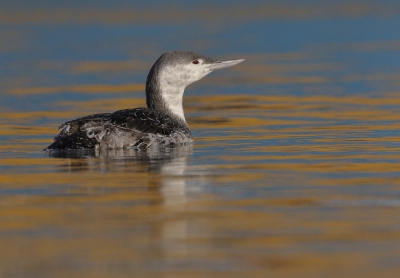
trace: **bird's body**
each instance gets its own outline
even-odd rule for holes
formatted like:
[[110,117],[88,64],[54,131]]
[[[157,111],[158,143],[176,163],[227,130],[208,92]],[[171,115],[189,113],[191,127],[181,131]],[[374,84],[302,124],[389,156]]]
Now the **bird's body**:
[[61,133],[55,138],[55,142],[48,147],[49,150],[59,149],[63,149],[122,148],[147,148],[152,145],[159,146],[169,146],[181,143],[187,143],[192,142],[192,136],[188,126],[180,123],[168,115],[157,111],[145,108],[130,109],[120,110],[113,113],[109,113],[95,114],[64,123],[61,127]]
[[244,60],[235,60],[222,62],[213,60],[197,53],[185,51],[166,52],[158,59],[149,72],[146,83],[146,98],[147,108],[140,108],[120,110],[113,113],[104,113],[91,115],[67,122],[60,126],[61,131],[59,135],[55,137],[55,141],[44,150],[77,149],[149,148],[151,146],[171,146],[183,143],[188,143],[193,141],[190,129],[187,124],[183,113],[182,100],[184,90],[186,86],[202,78],[213,70],[232,66]]

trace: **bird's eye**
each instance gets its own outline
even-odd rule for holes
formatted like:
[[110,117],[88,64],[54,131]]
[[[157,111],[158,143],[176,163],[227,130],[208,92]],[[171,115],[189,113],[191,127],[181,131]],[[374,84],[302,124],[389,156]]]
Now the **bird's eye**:
[[193,60],[192,63],[194,64],[198,64],[200,62],[197,60]]

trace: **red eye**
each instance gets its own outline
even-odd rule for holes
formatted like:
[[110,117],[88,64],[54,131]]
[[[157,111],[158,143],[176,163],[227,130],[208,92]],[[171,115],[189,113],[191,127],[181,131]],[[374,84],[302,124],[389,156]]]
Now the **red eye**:
[[200,62],[197,60],[192,61],[193,64],[198,64]]

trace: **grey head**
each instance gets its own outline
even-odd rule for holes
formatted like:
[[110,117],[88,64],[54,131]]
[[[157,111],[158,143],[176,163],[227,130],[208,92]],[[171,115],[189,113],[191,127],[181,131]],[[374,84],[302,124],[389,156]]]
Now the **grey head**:
[[147,77],[146,86],[146,101],[148,108],[158,110],[173,117],[182,123],[186,124],[183,111],[182,100],[185,87],[194,82],[199,80],[214,70],[232,66],[244,61],[244,59],[224,61],[217,61],[203,55],[190,51],[174,51],[162,54],[152,67]]

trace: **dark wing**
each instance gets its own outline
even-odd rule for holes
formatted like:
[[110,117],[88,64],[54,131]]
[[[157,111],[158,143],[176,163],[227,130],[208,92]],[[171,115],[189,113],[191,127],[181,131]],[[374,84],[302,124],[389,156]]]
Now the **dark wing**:
[[169,135],[178,128],[182,127],[173,119],[171,117],[147,108],[137,108],[135,109],[130,109],[120,110],[113,113],[109,115],[109,120],[111,124],[132,130],[138,131],[142,133],[152,133],[156,134]]
[[183,130],[190,135],[190,131],[187,127],[180,124],[175,120],[169,116],[146,108],[130,109],[120,110],[110,114],[110,113],[97,114],[84,117],[64,123],[60,128],[62,129],[59,135],[55,138],[55,142],[44,150],[65,149],[92,149],[102,141],[108,137],[105,134],[118,130],[132,133],[132,140],[140,140],[147,133],[161,134],[167,136],[178,129]]
[[98,142],[95,137],[89,137],[87,133],[87,125],[101,125],[108,117],[111,113],[101,113],[87,116],[70,121],[63,124],[58,128],[61,129],[60,134],[54,138],[55,141],[49,146],[44,150],[67,149],[93,149]]

